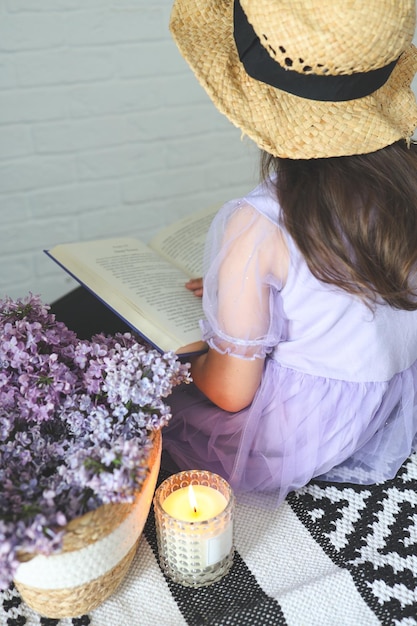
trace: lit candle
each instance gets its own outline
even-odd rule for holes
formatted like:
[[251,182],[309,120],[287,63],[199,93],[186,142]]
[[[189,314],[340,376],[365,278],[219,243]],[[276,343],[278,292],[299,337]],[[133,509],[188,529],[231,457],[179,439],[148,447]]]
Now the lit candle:
[[215,517],[225,509],[227,505],[227,501],[224,495],[219,491],[207,486],[198,484],[194,485],[190,484],[188,487],[184,487],[172,492],[162,503],[163,509],[171,516],[179,520],[191,522],[205,521],[211,518]]
[[230,486],[223,478],[210,472],[194,470],[173,475],[161,484],[155,493],[154,504],[158,546],[161,567],[170,578],[182,584],[195,587],[210,584],[218,580],[228,572],[232,564],[234,552],[233,541],[233,524],[234,498]]

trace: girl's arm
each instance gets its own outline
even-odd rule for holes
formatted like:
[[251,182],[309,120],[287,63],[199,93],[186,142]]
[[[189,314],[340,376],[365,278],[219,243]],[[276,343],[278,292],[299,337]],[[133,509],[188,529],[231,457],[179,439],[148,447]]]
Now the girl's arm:
[[[232,412],[240,411],[251,403],[260,384],[265,360],[265,343],[270,340],[271,318],[271,298],[269,282],[272,274],[280,283],[285,281],[288,264],[288,250],[280,229],[247,205],[232,215],[223,233],[222,244],[216,262],[212,264],[204,285],[205,311],[214,333],[212,345],[205,354],[198,355],[191,360],[191,373],[195,384],[206,396],[222,409]],[[193,281],[188,288],[197,286]]]
[[248,360],[226,354],[222,354],[211,348],[207,352],[191,359],[191,373],[195,384],[211,401],[224,410],[234,412],[241,410],[251,403],[261,381],[264,359],[259,358]]

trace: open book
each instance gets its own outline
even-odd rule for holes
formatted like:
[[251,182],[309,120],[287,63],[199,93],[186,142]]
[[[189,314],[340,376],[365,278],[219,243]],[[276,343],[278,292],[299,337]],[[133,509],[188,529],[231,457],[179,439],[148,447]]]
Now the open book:
[[[136,332],[161,352],[171,351],[190,353],[194,351],[192,344],[201,340],[199,321],[203,316],[201,300],[185,288],[184,284],[189,278],[202,276],[202,261],[204,244],[208,228],[217,210],[217,206],[193,214],[163,229],[147,244],[132,238],[116,238],[74,243],[60,244],[45,252],[74,278],[120,317]],[[188,345],[186,350],[180,349]]]

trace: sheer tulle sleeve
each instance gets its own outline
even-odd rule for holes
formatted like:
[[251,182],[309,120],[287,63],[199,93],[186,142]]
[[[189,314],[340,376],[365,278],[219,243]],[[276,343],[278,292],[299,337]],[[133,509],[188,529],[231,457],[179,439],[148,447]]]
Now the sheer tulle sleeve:
[[234,201],[225,205],[217,215],[213,222],[207,238],[204,281],[203,307],[206,319],[201,322],[203,338],[213,348],[222,353],[227,353],[246,359],[264,358],[284,336],[284,318],[282,311],[280,292],[282,283],[277,271],[277,259],[282,248],[282,235],[280,229],[267,218],[243,201]]

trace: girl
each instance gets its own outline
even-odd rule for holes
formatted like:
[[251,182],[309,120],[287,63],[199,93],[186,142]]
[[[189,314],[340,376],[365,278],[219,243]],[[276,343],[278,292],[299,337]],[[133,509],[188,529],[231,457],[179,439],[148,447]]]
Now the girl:
[[[348,3],[335,0],[175,0],[170,27],[180,49],[217,107],[261,147],[263,182],[246,197],[229,202],[218,212],[208,236],[204,279],[202,335],[209,350],[191,361],[194,384],[175,391],[170,399],[174,417],[164,432],[165,455],[178,469],[203,468],[223,475],[237,491],[277,491],[278,501],[313,478],[366,483],[391,479],[417,444],[417,153],[410,140],[417,125],[417,106],[410,85],[417,68],[417,51],[411,43],[415,24],[415,0],[398,3],[387,0]],[[201,280],[187,285],[201,296]]]

